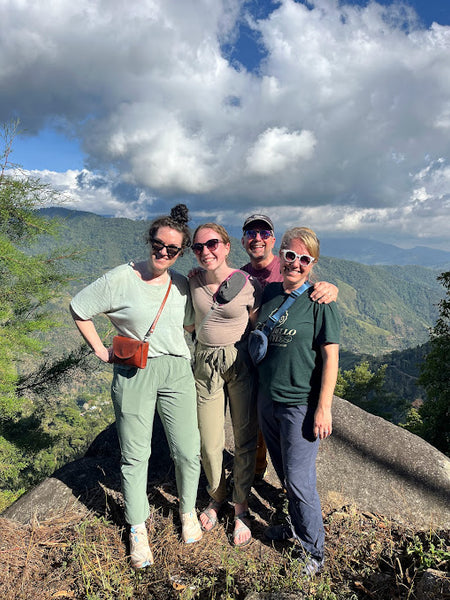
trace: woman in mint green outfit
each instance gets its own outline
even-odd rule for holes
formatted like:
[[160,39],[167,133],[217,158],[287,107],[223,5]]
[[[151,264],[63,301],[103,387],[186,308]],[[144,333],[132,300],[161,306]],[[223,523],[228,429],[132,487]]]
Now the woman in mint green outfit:
[[194,327],[194,316],[187,279],[171,269],[178,257],[190,243],[187,209],[184,205],[177,205],[168,216],[158,218],[151,224],[147,240],[151,249],[149,260],[122,265],[110,271],[79,292],[71,302],[72,315],[79,330],[98,358],[104,362],[110,362],[111,348],[104,347],[91,318],[100,313],[106,314],[120,335],[140,340],[144,338],[160,307],[171,280],[172,284],[167,300],[149,342],[148,362],[144,369],[115,364],[112,386],[112,395],[121,450],[121,473],[126,522],[130,524],[130,543],[131,563],[136,568],[142,568],[153,563],[145,522],[150,513],[146,490],[148,462],[150,456],[154,414],[157,409],[165,430],[174,464],[179,498],[183,540],[187,543],[198,541],[203,536],[194,510],[200,472],[200,444],[196,410],[196,392],[190,364],[190,353],[184,337],[184,329],[191,332]]

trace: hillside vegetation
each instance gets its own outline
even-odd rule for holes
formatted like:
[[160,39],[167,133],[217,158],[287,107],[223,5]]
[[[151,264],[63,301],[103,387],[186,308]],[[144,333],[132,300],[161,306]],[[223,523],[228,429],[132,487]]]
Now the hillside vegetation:
[[326,255],[351,260],[357,259],[360,263],[375,265],[426,265],[443,271],[450,269],[450,252],[442,250],[421,246],[417,246],[413,248],[407,249],[400,248],[392,244],[389,244],[365,238],[335,238],[327,237],[322,245],[322,250]]
[[[138,260],[146,257],[148,250],[143,241],[149,222],[105,218],[89,213],[54,209],[42,211],[46,216],[64,218],[58,241],[51,236],[42,237],[30,248],[24,248],[30,254],[48,256],[61,244],[73,247],[81,253],[81,259],[65,264],[71,278],[67,289],[49,302],[46,307],[55,325],[42,332],[32,334],[43,347],[42,365],[35,372],[36,381],[30,381],[30,375],[35,369],[35,358],[26,356],[17,362],[18,375],[29,379],[30,392],[24,395],[22,404],[16,415],[3,428],[3,434],[15,452],[13,461],[4,455],[3,484],[0,500],[0,510],[8,505],[24,491],[67,462],[81,456],[94,437],[114,419],[109,393],[112,367],[102,363],[84,351],[83,363],[56,390],[48,385],[46,366],[66,355],[79,351],[81,339],[69,315],[68,305],[75,292],[110,268],[133,259]],[[362,359],[370,361],[369,368],[376,371],[385,363],[395,365],[386,371],[386,387],[382,390],[371,388],[369,373],[363,373],[363,381],[369,376],[369,385],[357,383],[353,390],[353,395],[365,392],[353,402],[368,410],[395,422],[405,422],[407,412],[417,395],[416,383],[417,361],[424,355],[419,351],[406,358],[399,349],[428,340],[428,329],[434,322],[435,301],[443,294],[432,269],[365,266],[354,262],[323,257],[317,268],[317,278],[337,283],[340,289],[339,306],[343,317],[342,370],[351,369]],[[241,266],[248,259],[238,239],[233,239],[231,261],[234,266]],[[177,262],[177,270],[186,274],[197,262],[189,249]],[[109,321],[103,315],[94,319],[102,336],[106,341],[113,333]],[[385,354],[394,348],[399,356]],[[375,373],[373,381],[380,379]]]
[[[438,316],[436,306],[442,295],[442,289],[436,280],[437,272],[428,268],[412,266],[370,266],[351,261],[322,256],[315,270],[316,279],[329,281],[338,285],[340,291],[338,302],[343,321],[341,347],[345,350],[363,354],[378,355],[415,346],[428,341],[429,331]],[[46,209],[45,214],[63,220],[62,234],[64,243],[85,251],[85,257],[77,263],[72,288],[74,292],[102,274],[108,269],[131,260],[138,260],[146,258],[148,251],[143,239],[150,223],[120,218],[109,218],[63,209]],[[238,239],[233,238],[230,261],[233,266],[241,266],[249,260]],[[197,262],[189,249],[176,263],[176,269],[185,275]],[[32,251],[50,251],[57,242],[51,237],[42,238]]]
[[374,371],[387,364],[384,379],[384,390],[390,393],[395,393],[410,404],[417,400],[422,400],[424,396],[424,392],[418,384],[418,380],[420,373],[420,367],[429,351],[431,344],[427,343],[401,351],[395,351],[379,356],[372,356],[368,354],[358,354],[345,351],[340,352],[339,364],[342,371],[352,369],[363,361],[365,361],[369,364],[369,368]]

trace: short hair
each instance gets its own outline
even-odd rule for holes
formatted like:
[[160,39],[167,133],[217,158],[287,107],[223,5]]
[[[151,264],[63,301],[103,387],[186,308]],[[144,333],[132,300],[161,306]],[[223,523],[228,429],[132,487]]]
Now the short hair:
[[225,228],[221,225],[216,223],[206,223],[198,226],[195,231],[193,237],[194,241],[197,235],[200,230],[208,228],[214,230],[221,238],[223,243],[228,244],[232,244],[228,233]]
[[311,256],[315,259],[315,263],[318,262],[320,254],[320,242],[316,234],[312,229],[305,227],[294,227],[289,229],[283,234],[280,247],[282,249],[286,248],[292,240],[299,240],[304,244]]
[[146,243],[150,244],[157,234],[157,231],[162,227],[168,227],[182,233],[183,237],[182,242],[182,250],[180,254],[182,254],[184,249],[191,245],[191,233],[187,224],[189,220],[188,209],[185,204],[178,204],[171,209],[170,215],[162,216],[155,219],[150,225],[146,238]]

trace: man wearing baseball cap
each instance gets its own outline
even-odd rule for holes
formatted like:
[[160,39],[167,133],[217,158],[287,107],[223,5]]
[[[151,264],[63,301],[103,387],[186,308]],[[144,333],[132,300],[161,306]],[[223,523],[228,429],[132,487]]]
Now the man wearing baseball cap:
[[[268,216],[261,214],[253,214],[244,221],[243,228],[242,244],[251,261],[240,268],[257,279],[263,288],[269,283],[283,281],[280,269],[280,258],[272,252],[276,239],[274,235],[274,228],[272,220]],[[326,304],[337,300],[338,288],[329,282],[315,282],[310,299]],[[256,481],[263,479],[267,467],[266,446],[260,430],[258,436],[255,476]]]

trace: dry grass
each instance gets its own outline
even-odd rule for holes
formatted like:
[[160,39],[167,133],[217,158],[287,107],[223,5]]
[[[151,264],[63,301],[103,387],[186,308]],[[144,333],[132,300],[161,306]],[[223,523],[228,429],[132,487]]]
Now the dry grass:
[[283,546],[273,547],[264,542],[261,533],[266,522],[255,512],[253,528],[255,540],[245,549],[234,549],[228,540],[232,528],[231,513],[224,515],[220,526],[194,545],[184,545],[179,540],[179,523],[171,508],[170,495],[161,490],[169,498],[168,505],[154,510],[149,521],[150,538],[155,557],[155,566],[140,572],[132,571],[127,560],[127,538],[124,528],[92,514],[88,515],[74,512],[62,517],[23,526],[0,518],[0,599],[5,600],[43,600],[61,598],[92,600],[108,599],[187,600],[191,598],[228,600],[243,598],[252,591],[295,591],[295,598],[342,599],[413,599],[416,585],[424,566],[433,566],[446,570],[450,568],[449,532],[419,534],[376,515],[358,512],[352,506],[324,512],[327,534],[327,559],[325,572],[309,583],[300,577],[297,563]]
[[[243,549],[234,548],[230,542],[233,525],[231,505],[223,512],[219,526],[197,543],[188,546],[180,542],[180,528],[174,482],[153,486],[149,499],[153,508],[148,524],[150,541],[155,559],[155,566],[135,573],[127,561],[128,543],[121,506],[121,496],[117,491],[105,490],[107,508],[88,513],[83,510],[41,522],[35,520],[24,526],[0,517],[0,600],[46,600],[61,598],[81,600],[191,600],[243,600],[251,591],[290,592],[296,599],[341,600],[375,599],[380,600],[413,600],[423,569],[429,567],[450,571],[450,532],[417,532],[373,514],[358,512],[354,507],[335,504],[324,509],[326,533],[326,566],[323,573],[310,582],[302,579],[297,561],[292,559],[288,546],[267,544],[263,535],[264,528],[278,518],[283,496],[277,488],[265,483],[253,489],[250,500],[253,542]],[[205,506],[207,499],[200,491],[199,506]]]

